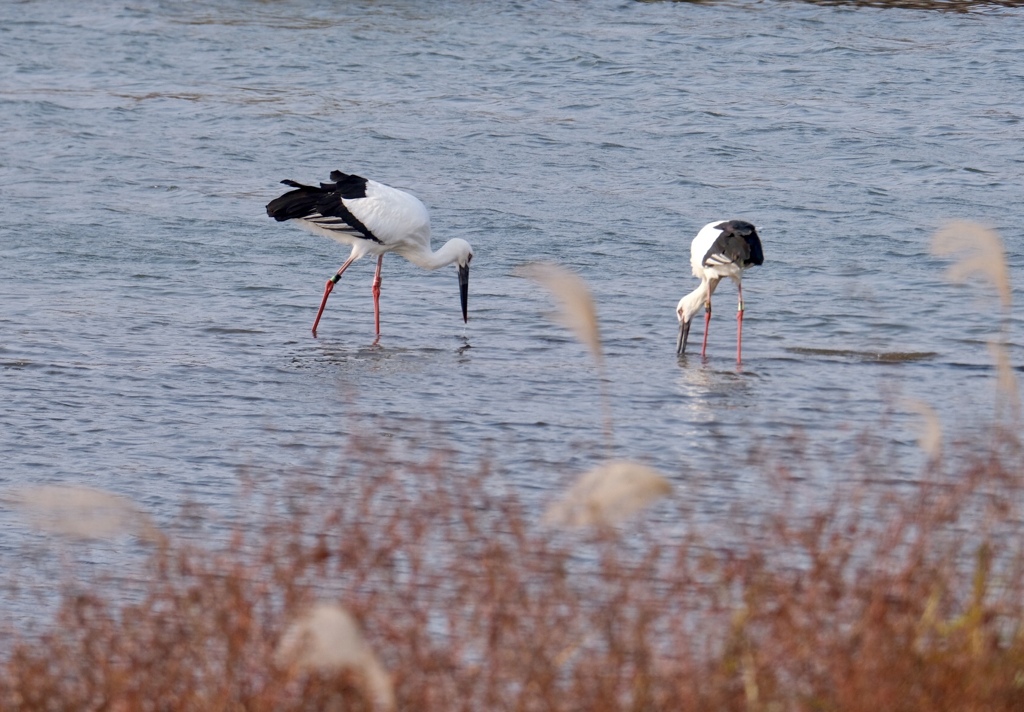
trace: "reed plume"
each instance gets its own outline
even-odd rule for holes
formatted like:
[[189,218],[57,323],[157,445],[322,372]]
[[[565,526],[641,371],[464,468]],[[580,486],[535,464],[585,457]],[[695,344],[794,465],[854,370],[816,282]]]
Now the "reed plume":
[[662,474],[649,466],[629,460],[615,460],[606,462],[583,474],[562,498],[547,508],[544,519],[547,523],[572,527],[609,525],[626,519],[657,499],[671,493],[671,486]]
[[27,516],[28,520],[35,526],[44,531],[69,537],[73,539],[102,539],[128,533],[150,541],[160,540],[161,536],[149,516],[126,498],[104,490],[76,485],[42,485],[14,490],[4,498]]
[[1004,309],[1009,309],[1011,304],[1011,291],[1009,273],[1005,257],[1003,242],[995,231],[979,224],[967,221],[953,221],[935,233],[932,240],[932,253],[941,256],[958,256],[946,273],[950,280],[959,283],[973,282],[975,277],[981,277],[995,288]]
[[287,668],[295,673],[308,672],[326,674],[347,672],[353,674],[366,699],[373,701],[378,709],[391,710],[395,708],[394,692],[390,676],[363,637],[352,615],[339,605],[319,602],[293,621],[282,636],[275,653],[275,660],[279,666]]
[[607,444],[611,447],[613,436],[613,425],[607,381],[605,376],[603,352],[596,306],[590,291],[583,279],[574,273],[560,266],[551,263],[537,262],[521,266],[515,271],[521,276],[531,279],[546,289],[554,298],[559,308],[554,319],[573,332],[579,341],[588,348],[595,361],[602,398]]
[[1011,414],[1015,419],[1019,417],[1020,403],[1017,380],[1010,362],[1008,350],[1012,293],[1010,277],[1003,242],[996,231],[976,223],[961,220],[951,222],[934,234],[932,241],[932,253],[941,256],[957,256],[946,274],[951,281],[959,283],[988,282],[998,294],[1002,307],[1002,314],[1000,334],[988,343],[997,373],[997,409],[1001,408],[1004,402],[1008,404]]

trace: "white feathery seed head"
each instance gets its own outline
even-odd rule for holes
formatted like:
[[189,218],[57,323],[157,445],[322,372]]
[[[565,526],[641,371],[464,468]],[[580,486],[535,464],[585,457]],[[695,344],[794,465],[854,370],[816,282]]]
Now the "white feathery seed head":
[[969,282],[978,277],[988,282],[996,289],[1004,308],[1008,309],[1011,304],[1011,292],[1009,272],[1006,261],[1003,242],[995,231],[979,224],[967,221],[953,221],[934,234],[931,249],[933,253],[939,256],[949,256],[958,255],[956,261],[950,266],[947,274],[950,280],[959,283]]
[[517,269],[516,273],[537,282],[554,296],[559,306],[558,321],[575,333],[576,336],[591,352],[599,366],[602,362],[602,348],[596,308],[591,292],[582,278],[567,269],[551,263],[538,262],[525,265]]
[[394,691],[390,676],[365,640],[352,616],[341,606],[329,603],[318,603],[294,620],[282,636],[275,653],[275,661],[279,666],[299,671],[311,671],[322,673],[349,671],[354,673],[365,694],[380,709],[392,711],[395,707]]
[[583,474],[562,497],[547,509],[544,519],[549,524],[571,527],[582,527],[596,525],[607,525],[627,519],[654,501],[671,493],[671,486],[665,477],[655,469],[635,461],[623,460],[613,460],[604,463]]
[[151,519],[133,503],[122,496],[100,489],[75,485],[41,485],[14,490],[3,498],[25,513],[32,524],[44,531],[78,539],[93,539],[113,537],[125,533],[131,533],[146,539],[155,539],[160,536]]

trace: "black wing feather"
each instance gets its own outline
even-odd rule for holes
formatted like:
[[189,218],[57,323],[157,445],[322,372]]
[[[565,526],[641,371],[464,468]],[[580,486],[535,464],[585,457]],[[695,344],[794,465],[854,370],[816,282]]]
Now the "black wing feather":
[[336,182],[332,186],[334,190],[338,191],[344,199],[353,199],[366,197],[366,188],[367,180],[359,176],[351,174],[345,174],[336,170],[331,172],[330,176],[331,180]]
[[365,225],[352,215],[344,203],[348,200],[366,197],[366,179],[359,176],[333,171],[330,176],[334,183],[321,183],[319,187],[304,185],[292,180],[282,180],[283,184],[296,188],[269,202],[266,207],[268,216],[278,221],[293,219],[305,219],[325,229],[352,234],[377,242],[381,242]]
[[[760,240],[753,225],[744,221],[733,220],[722,222],[714,227],[722,232],[702,259],[702,265],[707,266],[709,261],[716,256],[723,256],[726,262],[739,263],[745,267],[753,265],[761,265],[763,261],[763,253]],[[712,260],[721,263],[722,259]]]

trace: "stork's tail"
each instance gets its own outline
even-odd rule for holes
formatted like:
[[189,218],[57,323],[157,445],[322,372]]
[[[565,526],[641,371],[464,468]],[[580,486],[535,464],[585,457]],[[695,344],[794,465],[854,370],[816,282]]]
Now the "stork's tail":
[[267,215],[279,221],[305,217],[317,211],[317,206],[327,191],[322,187],[307,186],[291,180],[283,180],[282,183],[296,189],[283,194],[266,205]]
[[268,216],[278,221],[305,217],[318,212],[318,207],[326,194],[337,194],[337,198],[344,199],[362,198],[366,196],[366,179],[356,175],[342,173],[338,171],[332,171],[330,176],[334,183],[320,183],[319,187],[305,185],[289,179],[283,180],[282,184],[287,185],[295,189],[271,201],[266,207]]

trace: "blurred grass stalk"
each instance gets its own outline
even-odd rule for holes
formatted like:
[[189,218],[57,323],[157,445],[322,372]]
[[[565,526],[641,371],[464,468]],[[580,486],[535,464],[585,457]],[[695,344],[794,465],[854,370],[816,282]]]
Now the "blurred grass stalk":
[[961,220],[951,222],[936,232],[932,240],[931,251],[938,256],[955,258],[947,272],[948,279],[957,283],[988,285],[996,291],[1001,307],[999,334],[988,343],[997,373],[997,417],[1004,408],[1008,409],[1013,422],[1019,421],[1020,402],[1017,382],[1009,356],[1012,291],[1008,265],[1005,256],[1004,244],[998,234],[992,229],[976,223]]
[[613,449],[614,433],[610,394],[606,376],[602,344],[596,306],[590,291],[583,279],[576,274],[558,265],[544,262],[535,262],[517,268],[516,273],[537,283],[546,289],[555,300],[558,310],[554,315],[555,320],[570,330],[590,352],[594,360],[597,373],[604,419],[606,442],[609,452]]

